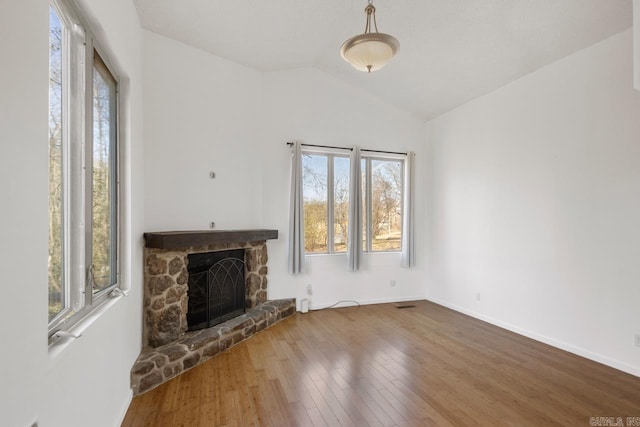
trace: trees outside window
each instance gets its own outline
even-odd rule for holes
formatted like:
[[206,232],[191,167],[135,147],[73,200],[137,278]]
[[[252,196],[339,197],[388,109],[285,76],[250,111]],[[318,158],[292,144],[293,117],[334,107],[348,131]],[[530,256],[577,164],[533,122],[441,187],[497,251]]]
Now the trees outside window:
[[93,86],[93,155],[92,162],[93,166],[92,183],[92,262],[93,290],[98,291],[116,283],[117,265],[116,267],[117,218],[116,143],[117,139],[116,96],[116,81],[98,54],[94,51]]
[[[315,152],[303,152],[303,189],[305,224],[305,252],[309,254],[346,253],[348,241],[350,158],[342,154]],[[402,211],[404,159],[362,156],[361,164],[362,174],[362,197],[363,250],[369,252],[400,251],[402,238]]]
[[62,255],[63,233],[63,154],[62,139],[63,99],[62,82],[63,78],[62,61],[63,42],[62,37],[63,25],[54,6],[50,8],[49,48],[49,163],[48,167],[49,179],[49,238],[48,265],[49,321],[65,309],[67,304],[67,297],[63,283],[63,259]]
[[369,251],[400,251],[402,234],[402,189],[403,165],[401,160],[367,159],[371,175],[369,179],[371,183],[371,188],[366,197],[370,197],[370,219],[368,223],[370,228]]
[[303,154],[302,162],[303,172],[303,188],[305,235],[305,253],[328,253],[328,210],[329,206],[328,197],[328,168],[329,160],[328,155]]

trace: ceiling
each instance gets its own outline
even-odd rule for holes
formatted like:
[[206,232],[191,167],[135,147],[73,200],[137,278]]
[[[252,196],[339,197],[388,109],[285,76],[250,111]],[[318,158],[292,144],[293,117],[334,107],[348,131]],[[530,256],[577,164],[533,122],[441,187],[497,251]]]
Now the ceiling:
[[305,67],[316,67],[350,84],[361,88],[385,101],[426,120],[435,117],[477,97],[492,91],[543,66],[632,26],[632,0],[376,0],[378,30],[398,38],[401,47],[398,55],[383,69],[370,75],[355,70],[340,58],[339,48],[346,39],[364,31],[366,0],[134,0],[143,28],[210,52],[216,55],[259,70],[268,71]]

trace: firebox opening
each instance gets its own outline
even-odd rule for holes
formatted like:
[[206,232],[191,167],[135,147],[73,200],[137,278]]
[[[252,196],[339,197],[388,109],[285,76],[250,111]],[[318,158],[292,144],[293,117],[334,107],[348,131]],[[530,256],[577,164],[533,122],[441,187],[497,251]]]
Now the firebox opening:
[[188,330],[194,330],[206,328],[216,325],[245,313],[245,274],[244,249],[194,254],[188,255],[188,303],[187,320]]

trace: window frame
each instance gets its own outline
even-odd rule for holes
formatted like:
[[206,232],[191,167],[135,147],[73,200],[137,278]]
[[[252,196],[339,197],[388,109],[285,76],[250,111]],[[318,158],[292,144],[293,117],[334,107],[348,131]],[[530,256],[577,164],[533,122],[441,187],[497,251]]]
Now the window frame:
[[[93,39],[92,47],[93,51],[91,66],[92,72],[96,66],[96,55],[99,62],[99,66],[107,73],[114,83],[113,103],[110,107],[113,120],[113,129],[110,129],[110,147],[114,151],[109,157],[109,167],[113,172],[112,185],[115,194],[111,193],[113,203],[110,207],[110,214],[115,230],[110,232],[110,249],[116,260],[111,264],[115,269],[115,282],[95,292],[91,292],[92,296],[101,295],[106,291],[118,286],[120,281],[120,252],[121,236],[120,231],[121,227],[120,200],[121,195],[120,186],[120,117],[120,106],[119,81],[104,55],[100,54],[100,48]],[[93,128],[91,125],[91,150],[87,150],[87,163],[91,165],[88,175],[93,174],[93,158],[92,154],[94,147]],[[87,215],[91,220],[91,229],[93,234],[93,221],[92,210],[93,194],[87,198],[86,209]],[[87,122],[93,125],[94,121],[93,112],[93,98],[88,90],[91,103],[88,108],[91,112],[91,119]],[[88,259],[93,260],[93,253],[87,255]],[[90,190],[93,186],[87,186]],[[93,285],[89,282],[88,286]]]
[[[62,285],[64,289],[64,308],[48,320],[48,345],[54,344],[59,331],[67,331],[102,305],[120,288],[121,276],[122,213],[121,202],[120,170],[122,163],[120,146],[121,132],[121,122],[120,79],[76,4],[69,0],[50,0],[49,5],[55,12],[63,27],[62,44],[62,178],[63,191],[62,198]],[[113,174],[113,187],[109,192],[111,216],[115,230],[110,233],[110,245],[114,257],[115,281],[94,293],[92,273],[93,229],[93,152],[94,146],[93,129],[93,86],[95,62],[96,58],[100,61],[115,84],[110,122],[114,128],[109,136],[109,146],[114,149],[109,154],[109,164]]]
[[[364,242],[363,253],[401,253],[404,234],[402,234],[400,248],[390,250],[373,250],[373,204],[372,200],[373,186],[372,161],[392,161],[400,163],[400,199],[399,203],[400,213],[400,229],[403,230],[405,188],[406,184],[405,179],[406,155],[402,154],[374,152],[368,154],[367,150],[362,150],[360,158],[365,164],[365,168],[362,174],[364,179],[361,204],[362,202],[364,207],[363,218],[364,223],[363,238]],[[323,252],[307,252],[305,242],[305,256],[342,255],[348,253],[345,251],[335,252],[335,188],[334,160],[336,157],[351,158],[342,151],[351,149],[332,149],[307,146],[302,149],[301,154],[304,159],[305,155],[327,156],[327,250]],[[303,171],[303,182],[304,180],[304,169]]]
[[[335,250],[335,164],[334,162],[335,158],[345,158],[350,161],[350,154],[343,152],[350,149],[315,149],[312,147],[305,147],[301,152],[302,159],[305,156],[323,156],[327,158],[327,213],[326,217],[327,223],[327,251],[323,252],[307,252],[305,246],[305,255],[326,255],[347,254],[346,250],[337,252]],[[304,189],[303,191],[303,206],[304,204]],[[304,180],[304,170],[303,172],[303,182]]]
[[365,210],[364,214],[365,228],[363,235],[365,242],[363,253],[398,253],[402,252],[402,240],[405,238],[402,232],[400,248],[391,250],[373,250],[373,243],[374,238],[373,233],[373,186],[372,161],[395,161],[400,162],[400,199],[399,203],[400,209],[400,229],[403,231],[405,187],[406,186],[405,179],[406,155],[394,154],[391,153],[385,154],[377,152],[369,155],[366,150],[362,150],[364,154],[361,155],[361,160],[365,161],[365,172],[366,177],[365,182],[365,189],[363,193]]

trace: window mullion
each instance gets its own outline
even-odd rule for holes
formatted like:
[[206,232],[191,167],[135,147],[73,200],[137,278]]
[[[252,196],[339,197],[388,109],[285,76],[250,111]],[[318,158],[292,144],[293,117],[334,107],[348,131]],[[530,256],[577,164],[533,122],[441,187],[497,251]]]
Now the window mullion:
[[[72,128],[73,121],[71,117],[72,113],[70,106],[75,90],[71,83],[73,78],[72,64],[74,60],[72,50],[74,38],[67,21],[63,29],[62,46],[62,149],[62,227],[63,231],[62,238],[62,245],[63,285],[65,289],[65,309],[74,311],[78,306],[76,293],[72,288],[73,276],[72,267],[73,263],[69,255],[73,246],[72,239],[72,196],[71,186],[72,156],[72,137],[74,136]],[[61,20],[65,22],[64,15],[60,13]]]
[[335,214],[334,210],[335,206],[334,199],[334,155],[329,153],[327,164],[328,169],[327,172],[327,223],[327,252],[330,254],[334,253],[334,218]]
[[84,163],[83,168],[84,174],[83,178],[84,210],[84,221],[85,225],[84,242],[84,253],[85,259],[84,266],[85,276],[84,287],[85,305],[90,306],[93,301],[93,268],[92,264],[93,254],[93,223],[92,212],[93,190],[92,186],[93,176],[93,70],[93,56],[94,52],[92,38],[88,36],[85,45],[85,61],[84,66],[85,76],[84,83],[85,87],[84,94],[83,110],[84,118]]
[[67,202],[68,210],[68,233],[66,237],[69,244],[64,252],[69,271],[67,286],[69,287],[72,311],[77,312],[83,308],[85,301],[83,294],[83,285],[85,280],[84,259],[84,201],[82,196],[83,182],[83,171],[84,118],[83,103],[85,87],[84,81],[86,57],[84,51],[85,35],[81,27],[76,24],[71,24],[68,33],[69,42],[67,52],[69,56],[68,65],[69,73],[67,83],[69,97],[66,105],[69,131],[67,143],[68,151],[68,168],[66,169],[68,194]]

